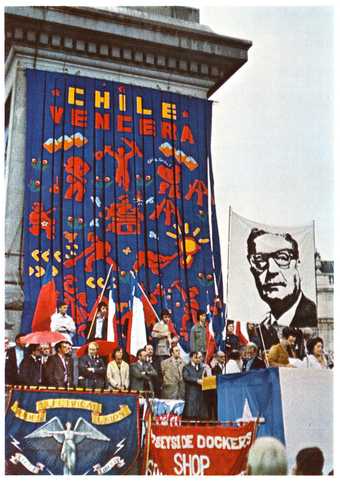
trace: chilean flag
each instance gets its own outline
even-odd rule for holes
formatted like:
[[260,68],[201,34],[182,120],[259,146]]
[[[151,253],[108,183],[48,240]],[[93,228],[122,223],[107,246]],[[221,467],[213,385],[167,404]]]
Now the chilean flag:
[[249,336],[247,330],[247,322],[237,321],[236,320],[234,330],[234,334],[238,336],[239,337],[239,341],[241,345],[247,345],[249,342]]
[[145,322],[144,306],[142,299],[146,297],[137,281],[135,276],[131,271],[131,288],[130,309],[132,313],[128,328],[126,350],[130,355],[136,356],[137,351],[142,348],[147,344],[147,340]]
[[51,316],[56,312],[57,302],[57,293],[54,280],[52,276],[52,268],[50,264],[48,264],[44,277],[42,279],[42,283],[36,304],[32,322],[32,332],[50,330]]
[[211,305],[207,304],[207,314],[206,333],[206,354],[205,363],[209,363],[213,355],[216,350],[216,345],[215,336],[213,328],[213,317],[211,314],[210,310],[210,306]]

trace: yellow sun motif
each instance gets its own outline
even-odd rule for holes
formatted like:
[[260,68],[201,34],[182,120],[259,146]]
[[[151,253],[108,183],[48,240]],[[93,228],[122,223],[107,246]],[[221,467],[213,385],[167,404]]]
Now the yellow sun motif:
[[[190,227],[188,223],[185,223],[184,226],[184,236],[183,236],[181,228],[179,225],[173,224],[175,232],[169,231],[165,232],[167,236],[174,239],[178,242],[180,253],[181,261],[181,265],[190,268],[192,264],[194,259],[194,255],[201,249],[199,244],[204,244],[209,242],[209,239],[205,238],[200,238],[196,239],[201,230],[199,227],[196,227],[190,236]],[[184,251],[187,257],[184,260]]]

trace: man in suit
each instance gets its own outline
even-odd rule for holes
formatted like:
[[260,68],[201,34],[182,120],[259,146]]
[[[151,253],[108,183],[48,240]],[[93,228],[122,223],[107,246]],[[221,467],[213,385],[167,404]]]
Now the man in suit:
[[71,355],[71,344],[67,341],[61,341],[55,345],[55,354],[50,356],[44,366],[44,378],[48,386],[55,387],[69,387],[73,386],[73,361]]
[[20,385],[35,386],[41,385],[42,381],[42,365],[40,345],[38,344],[31,344],[27,350],[27,353],[24,358],[20,365],[19,370]]
[[99,347],[96,342],[91,342],[88,346],[88,354],[80,357],[79,362],[79,377],[78,382],[82,377],[82,387],[91,388],[104,388],[106,379],[106,366],[103,358],[98,355]]
[[24,358],[25,351],[24,350],[25,344],[19,339],[25,335],[20,333],[15,336],[15,346],[10,348],[6,351],[5,370],[5,383],[12,385],[20,385],[19,369],[20,365]]
[[154,391],[153,384],[153,378],[157,377],[157,373],[155,369],[151,365],[146,362],[146,353],[145,349],[139,349],[137,352],[137,362],[130,365],[130,389],[138,391]]
[[181,354],[179,346],[175,346],[170,348],[170,353],[171,357],[161,362],[161,367],[163,378],[162,394],[162,398],[167,399],[184,399],[185,393],[185,386],[183,378],[183,374],[184,362],[179,355]]
[[208,411],[202,389],[203,377],[205,369],[205,366],[202,362],[202,354],[199,352],[190,352],[190,361],[183,369],[183,377],[185,384],[185,399],[184,418],[191,420],[204,420],[208,418]]
[[216,376],[218,375],[225,374],[226,356],[226,354],[222,351],[218,351],[212,360],[210,364],[212,369],[212,375]]
[[261,369],[266,368],[266,364],[265,363],[258,355],[258,348],[256,344],[255,343],[249,342],[246,347],[245,352],[245,357],[243,360],[243,364],[242,371],[247,371],[257,369]]
[[[271,325],[300,328],[308,326],[317,327],[317,316],[315,303],[304,295],[301,288],[301,281],[298,267],[300,262],[298,245],[295,239],[288,233],[272,233],[261,229],[253,228],[247,240],[248,254],[248,259],[250,270],[254,277],[257,289],[262,300],[269,305],[270,310],[264,321],[266,328]],[[265,345],[265,349],[272,347]]]

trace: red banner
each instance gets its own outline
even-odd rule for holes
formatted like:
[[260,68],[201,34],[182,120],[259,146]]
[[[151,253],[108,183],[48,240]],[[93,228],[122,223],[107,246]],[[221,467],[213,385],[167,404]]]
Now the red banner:
[[198,475],[238,475],[246,468],[247,454],[255,438],[255,423],[251,422],[239,427],[226,427],[218,425],[212,426],[203,425],[177,426],[165,426],[152,424],[148,436],[148,445],[146,450],[145,469],[145,475],[183,475],[187,476]]

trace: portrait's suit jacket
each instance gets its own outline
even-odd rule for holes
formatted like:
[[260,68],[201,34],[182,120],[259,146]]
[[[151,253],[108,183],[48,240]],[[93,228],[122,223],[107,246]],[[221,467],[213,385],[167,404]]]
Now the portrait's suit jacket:
[[[103,358],[98,356],[94,358],[88,355],[84,355],[79,360],[79,375],[84,378],[83,387],[90,388],[104,388],[106,379],[106,366]],[[93,367],[94,372],[88,370]]]
[[161,369],[163,377],[162,398],[167,399],[184,399],[185,393],[185,386],[183,378],[183,373],[184,361],[181,359],[176,360],[172,357],[161,362]]
[[[48,386],[55,387],[66,387],[64,379],[65,372],[63,363],[58,354],[54,354],[49,357],[44,367],[44,379]],[[67,386],[73,386],[73,361],[71,357],[65,358],[67,377]]]
[[290,325],[290,327],[302,328],[303,327],[317,327],[317,317],[316,306],[314,302],[308,299],[303,293],[301,299],[298,305],[294,316]]
[[120,370],[115,360],[113,360],[108,364],[107,369],[107,382],[109,387],[116,389],[129,389],[130,377],[129,369],[129,365],[123,360],[120,367]]

